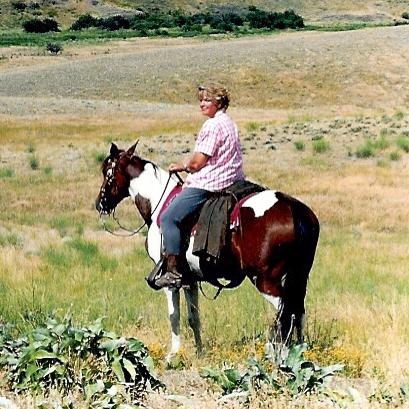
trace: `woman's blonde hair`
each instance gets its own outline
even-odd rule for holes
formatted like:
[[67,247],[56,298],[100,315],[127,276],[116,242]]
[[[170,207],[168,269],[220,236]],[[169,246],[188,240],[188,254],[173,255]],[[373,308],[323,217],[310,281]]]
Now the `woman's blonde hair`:
[[210,83],[212,84],[198,86],[198,98],[201,99],[203,98],[204,92],[206,92],[206,96],[211,99],[214,104],[220,109],[227,109],[229,105],[230,101],[230,95],[227,89],[221,85]]

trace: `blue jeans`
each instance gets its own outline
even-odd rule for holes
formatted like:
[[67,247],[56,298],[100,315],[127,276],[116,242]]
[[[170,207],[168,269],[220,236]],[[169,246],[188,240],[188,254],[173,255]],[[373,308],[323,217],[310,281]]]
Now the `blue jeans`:
[[162,214],[160,218],[160,225],[163,236],[164,249],[169,254],[179,255],[181,251],[182,239],[181,229],[183,231],[187,228],[186,223],[188,223],[190,229],[192,226],[192,219],[197,215],[207,199],[211,196],[211,192],[203,189],[193,188],[184,188],[179,195],[177,195],[168,207]]

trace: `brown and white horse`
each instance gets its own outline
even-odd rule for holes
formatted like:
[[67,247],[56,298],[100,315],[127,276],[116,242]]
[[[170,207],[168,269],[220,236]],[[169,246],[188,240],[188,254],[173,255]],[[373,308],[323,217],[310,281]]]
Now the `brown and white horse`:
[[[290,340],[293,328],[297,330],[297,341],[301,342],[305,311],[304,302],[309,273],[313,263],[319,234],[319,223],[314,213],[303,203],[285,194],[270,190],[265,190],[252,196],[243,202],[240,208],[240,228],[231,231],[230,252],[239,271],[237,273],[249,278],[259,291],[277,310],[276,324],[273,332],[284,344]],[[177,178],[157,166],[149,160],[145,160],[135,154],[136,143],[125,152],[112,143],[109,155],[102,164],[103,182],[96,200],[96,208],[100,214],[110,214],[122,199],[131,196],[148,227],[146,249],[151,259],[156,263],[161,259],[161,232],[157,222],[159,212],[165,199],[178,183]],[[171,346],[167,359],[171,359],[180,349],[180,291],[165,289],[167,298],[172,335]],[[190,288],[184,288],[188,312],[188,321],[194,333],[197,350],[202,349],[198,301],[198,286],[196,282]],[[187,253],[187,259],[192,271],[200,275],[200,259],[191,253],[194,237],[192,235]]]

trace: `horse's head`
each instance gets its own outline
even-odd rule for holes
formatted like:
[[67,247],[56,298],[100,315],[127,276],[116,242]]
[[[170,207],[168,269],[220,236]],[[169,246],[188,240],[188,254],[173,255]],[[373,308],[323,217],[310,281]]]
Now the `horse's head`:
[[137,142],[126,151],[120,149],[113,143],[112,143],[109,156],[104,161],[102,165],[103,181],[95,204],[98,212],[102,214],[109,214],[113,211],[120,201],[129,195],[129,187],[132,176],[135,172],[135,165],[131,165]]

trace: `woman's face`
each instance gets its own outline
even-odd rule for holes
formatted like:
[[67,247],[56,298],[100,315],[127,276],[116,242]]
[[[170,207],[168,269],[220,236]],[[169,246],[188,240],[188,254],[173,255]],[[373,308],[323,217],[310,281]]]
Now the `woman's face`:
[[209,98],[206,91],[204,91],[199,100],[200,102],[200,108],[203,114],[204,115],[210,117],[208,118],[213,118],[218,110],[218,106]]

